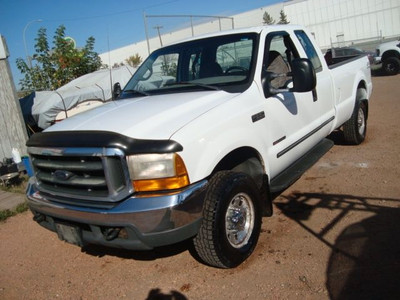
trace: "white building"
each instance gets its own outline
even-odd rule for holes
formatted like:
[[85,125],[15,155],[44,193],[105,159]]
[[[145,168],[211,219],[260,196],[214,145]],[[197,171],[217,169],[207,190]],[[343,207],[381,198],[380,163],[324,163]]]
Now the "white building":
[[[279,21],[280,10],[283,10],[291,24],[300,24],[306,26],[313,34],[319,46],[323,49],[333,46],[356,45],[362,45],[369,50],[374,50],[376,44],[383,39],[389,40],[400,37],[400,0],[291,0],[234,15],[230,18],[212,19],[196,25],[190,25],[182,29],[167,33],[142,41],[99,55],[103,62],[110,65],[122,63],[129,57],[137,53],[143,58],[147,57],[150,52],[160,47],[160,37],[164,46],[165,45],[196,35],[222,30],[262,25],[264,11],[268,13],[275,21]],[[189,16],[186,21],[190,21]]]
[[357,44],[369,41],[398,37],[400,36],[400,0],[307,0],[303,1],[295,1],[287,2],[284,6],[284,10],[288,17],[291,23],[304,25],[313,33],[318,43],[321,48],[327,48],[332,45],[339,46],[353,44]]

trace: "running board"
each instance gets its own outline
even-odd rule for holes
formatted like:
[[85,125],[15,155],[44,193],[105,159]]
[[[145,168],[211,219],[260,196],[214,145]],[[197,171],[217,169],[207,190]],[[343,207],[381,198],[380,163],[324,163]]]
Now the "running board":
[[299,159],[293,164],[279,174],[271,180],[270,185],[270,193],[280,193],[291,185],[300,178],[302,174],[315,164],[319,159],[333,147],[334,143],[330,140],[326,138],[322,140],[308,152]]

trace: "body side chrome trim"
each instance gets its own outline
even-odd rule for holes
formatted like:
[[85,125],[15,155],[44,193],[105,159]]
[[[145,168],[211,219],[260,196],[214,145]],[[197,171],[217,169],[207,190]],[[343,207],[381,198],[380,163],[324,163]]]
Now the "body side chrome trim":
[[279,158],[297,146],[317,132],[335,119],[335,116],[333,116],[327,120],[310,132],[286,148],[281,151],[277,154],[277,158]]

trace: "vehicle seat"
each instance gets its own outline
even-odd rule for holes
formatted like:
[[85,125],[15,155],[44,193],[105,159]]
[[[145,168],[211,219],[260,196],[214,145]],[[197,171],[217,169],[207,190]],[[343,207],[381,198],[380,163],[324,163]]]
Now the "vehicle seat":
[[[273,50],[268,52],[268,61],[266,69],[269,73],[270,72],[277,74],[286,74],[290,72],[290,69],[282,56],[279,52]],[[285,87],[286,84],[289,78],[286,76],[281,76],[283,77],[274,78],[271,82],[271,86],[276,89]]]
[[221,76],[223,73],[223,71],[221,67],[217,62],[213,61],[211,61],[206,64],[202,65],[200,71],[200,78],[213,77],[217,76]]

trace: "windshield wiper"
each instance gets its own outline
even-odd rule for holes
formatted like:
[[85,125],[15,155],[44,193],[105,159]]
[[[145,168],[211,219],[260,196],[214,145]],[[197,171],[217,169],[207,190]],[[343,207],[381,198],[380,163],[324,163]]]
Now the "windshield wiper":
[[222,90],[219,87],[211,85],[209,85],[201,83],[185,81],[179,81],[181,82],[168,83],[164,85],[166,86],[183,85],[191,85],[196,87],[200,87],[209,90]]
[[135,89],[130,89],[128,90],[124,90],[123,93],[134,94],[138,94],[144,96],[150,96],[151,94],[144,91],[134,90]]

